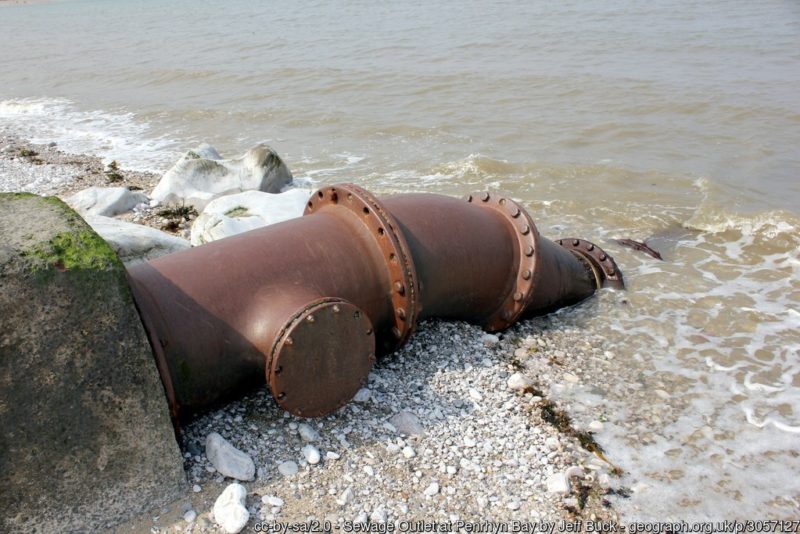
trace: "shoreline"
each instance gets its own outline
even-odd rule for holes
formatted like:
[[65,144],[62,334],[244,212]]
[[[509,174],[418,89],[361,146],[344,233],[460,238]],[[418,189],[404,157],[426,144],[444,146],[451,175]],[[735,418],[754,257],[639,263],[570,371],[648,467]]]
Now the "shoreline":
[[[252,457],[258,468],[257,481],[244,484],[248,488],[249,528],[259,521],[302,521],[309,520],[389,522],[416,519],[448,521],[494,518],[513,520],[575,520],[620,521],[609,499],[627,493],[619,478],[620,468],[602,454],[591,433],[603,425],[598,414],[589,425],[576,425],[558,401],[546,398],[552,386],[578,383],[589,360],[608,351],[595,333],[572,329],[549,316],[527,320],[496,336],[486,336],[478,327],[456,322],[430,321],[423,323],[405,348],[377,362],[369,379],[367,400],[351,403],[333,415],[315,420],[303,420],[284,414],[262,390],[197,418],[185,427],[181,442],[189,484],[187,493],[166,510],[157,510],[117,527],[117,531],[136,532],[210,531],[218,532],[209,511],[227,482],[213,470],[203,451],[206,435],[214,430]],[[157,174],[124,170],[124,162],[111,171],[97,157],[61,153],[56,145],[32,145],[19,137],[0,136],[0,190],[19,184],[34,192],[64,197],[90,186],[131,186],[148,193],[160,178]],[[309,422],[320,436],[315,443],[325,459],[316,466],[304,461],[296,426]],[[388,421],[400,412],[412,412],[422,429],[421,435],[403,436]],[[161,229],[164,221],[152,211],[118,217]],[[521,392],[509,389],[507,379],[519,372],[531,381]],[[278,473],[277,466],[285,460],[298,463],[299,473],[288,477]],[[268,505],[261,497],[280,497],[282,506]],[[188,524],[182,516],[192,509],[198,518]],[[174,230],[179,236],[189,230],[183,226]],[[406,447],[413,449],[413,457],[401,453]]]

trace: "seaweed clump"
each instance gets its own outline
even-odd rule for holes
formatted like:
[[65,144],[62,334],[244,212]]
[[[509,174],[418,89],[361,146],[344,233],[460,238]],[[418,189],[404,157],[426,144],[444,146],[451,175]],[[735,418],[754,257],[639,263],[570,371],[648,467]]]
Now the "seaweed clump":
[[124,177],[119,171],[118,163],[113,159],[107,166],[105,173],[107,179],[110,183],[114,183],[122,181]]
[[164,208],[158,211],[158,216],[168,220],[166,222],[162,227],[163,230],[172,231],[176,231],[179,229],[182,222],[188,222],[193,218],[198,216],[198,213],[194,206],[179,205],[181,206],[172,206]]

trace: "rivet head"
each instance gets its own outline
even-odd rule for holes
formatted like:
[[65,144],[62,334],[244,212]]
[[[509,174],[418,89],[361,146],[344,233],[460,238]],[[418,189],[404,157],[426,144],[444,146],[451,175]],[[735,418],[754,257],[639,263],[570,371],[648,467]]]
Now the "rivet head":
[[399,339],[402,335],[402,333],[399,328],[395,327],[393,327],[391,331],[395,338]]
[[526,235],[530,232],[530,228],[527,224],[520,227],[520,231],[522,235]]
[[406,312],[403,307],[398,307],[396,310],[396,314],[401,320],[405,320],[406,316]]
[[533,255],[534,254],[534,250],[533,246],[529,245],[525,247],[525,255],[529,257]]
[[601,253],[603,254],[600,254],[599,259],[601,261],[605,261],[607,259],[607,255],[605,253]]
[[278,394],[277,399],[279,400],[283,400],[286,396],[287,395],[283,392],[282,392]]
[[[376,357],[374,353],[370,353],[368,357],[369,360],[374,362],[376,359]],[[367,381],[363,382],[366,383],[366,382]]]
[[332,308],[332,311],[335,313],[339,313],[340,311],[340,309],[338,305],[334,305]]
[[518,207],[514,207],[511,211],[511,215],[513,218],[517,218],[520,216],[521,212],[519,208]]
[[314,315],[312,314],[311,314],[306,317],[307,322],[312,323],[315,321]]
[[368,336],[373,334],[373,330],[372,328],[368,328],[366,332],[366,336],[367,334]]
[[595,249],[595,245],[590,243],[587,248],[589,251],[593,251]]
[[488,192],[485,192],[481,193],[481,200],[485,202],[487,202],[490,198],[490,196]]
[[507,321],[511,319],[512,315],[512,313],[510,310],[506,310],[502,312],[502,318]]
[[529,280],[530,279],[532,275],[531,271],[526,269],[527,270],[524,270],[522,274],[522,278],[525,280]]
[[283,367],[280,366],[276,367],[274,373],[277,375],[281,373],[282,372],[282,368]]
[[284,342],[284,345],[288,346],[292,346],[294,342],[292,337],[287,337]]
[[396,281],[394,284],[394,288],[397,293],[401,295],[405,294],[405,289],[404,285],[400,281]]
[[574,247],[575,246],[578,246],[580,244],[580,240],[578,239],[574,239],[572,243]]
[[524,296],[522,292],[515,292],[513,296],[514,301],[518,302],[522,300],[523,296]]

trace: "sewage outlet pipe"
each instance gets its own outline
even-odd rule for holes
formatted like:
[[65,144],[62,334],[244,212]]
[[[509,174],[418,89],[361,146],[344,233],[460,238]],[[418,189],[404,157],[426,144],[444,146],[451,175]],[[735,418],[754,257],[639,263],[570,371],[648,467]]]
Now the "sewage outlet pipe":
[[584,300],[605,284],[622,288],[623,278],[612,258],[597,246],[576,238],[553,242],[541,237],[528,213],[510,198],[494,193],[475,193],[462,200],[435,194],[400,194],[379,199],[356,185],[342,184],[322,188],[309,199],[304,216],[131,266],[128,271],[133,294],[152,346],[174,419],[202,409],[266,381],[279,406],[298,416],[315,417],[327,414],[345,405],[365,383],[376,356],[394,351],[407,341],[419,320],[430,317],[463,320],[480,325],[490,332],[506,329],[524,315],[540,314]]

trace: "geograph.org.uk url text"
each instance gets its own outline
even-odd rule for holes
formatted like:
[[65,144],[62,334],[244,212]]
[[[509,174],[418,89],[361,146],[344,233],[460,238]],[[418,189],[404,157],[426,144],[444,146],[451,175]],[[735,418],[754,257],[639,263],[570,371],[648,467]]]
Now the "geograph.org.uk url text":
[[658,522],[639,522],[621,523],[605,521],[586,521],[582,520],[564,521],[453,521],[399,520],[391,523],[363,523],[351,521],[332,522],[328,521],[286,522],[263,522],[255,524],[255,531],[276,534],[315,533],[328,533],[337,532],[374,534],[405,533],[437,533],[441,532],[475,534],[527,534],[584,533],[666,534],[765,533],[800,533],[800,520],[733,520],[690,522],[684,521]]

